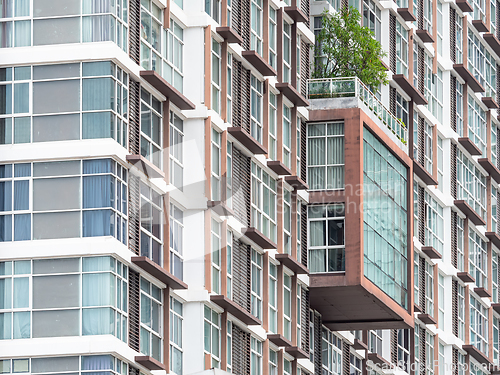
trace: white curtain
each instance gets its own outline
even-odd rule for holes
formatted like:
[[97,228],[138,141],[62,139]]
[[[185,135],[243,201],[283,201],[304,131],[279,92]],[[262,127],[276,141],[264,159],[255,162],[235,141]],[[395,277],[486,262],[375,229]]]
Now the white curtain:
[[115,278],[111,273],[92,273],[92,274],[83,274],[83,286],[82,290],[83,306],[116,306],[115,297],[116,293]]
[[87,16],[83,18],[82,23],[83,21],[82,38],[83,42],[90,42],[115,41],[115,24],[116,20],[113,16],[108,14],[108,15]]
[[[17,21],[14,23],[15,29],[15,37],[14,46],[16,47],[31,46],[31,21],[27,20],[28,21]],[[28,3],[28,14],[29,12],[29,1]]]
[[92,335],[115,334],[115,313],[113,309],[109,308],[97,308],[93,309],[83,309],[82,316],[82,331],[83,335]]

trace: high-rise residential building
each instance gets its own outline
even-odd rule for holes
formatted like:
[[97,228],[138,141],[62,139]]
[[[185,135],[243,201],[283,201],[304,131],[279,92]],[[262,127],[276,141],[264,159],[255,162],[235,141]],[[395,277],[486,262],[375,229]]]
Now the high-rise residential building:
[[[0,374],[112,374],[127,375],[222,373],[245,375],[449,375],[485,375],[499,373],[499,286],[500,230],[497,211],[500,158],[497,147],[500,46],[500,5],[494,0],[477,1],[271,0],[0,0]],[[324,11],[340,12],[354,5],[385,51],[389,85],[369,89],[356,77],[310,79],[314,63],[323,57],[313,51]]]

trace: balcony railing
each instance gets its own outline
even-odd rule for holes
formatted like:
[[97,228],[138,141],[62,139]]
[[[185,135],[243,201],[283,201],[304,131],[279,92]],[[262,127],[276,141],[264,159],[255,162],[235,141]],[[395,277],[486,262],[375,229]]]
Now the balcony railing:
[[308,80],[308,99],[335,98],[356,97],[360,99],[387,127],[403,144],[407,145],[408,131],[406,126],[401,120],[396,118],[366,86],[358,77],[340,77],[338,78],[328,78],[312,79]]

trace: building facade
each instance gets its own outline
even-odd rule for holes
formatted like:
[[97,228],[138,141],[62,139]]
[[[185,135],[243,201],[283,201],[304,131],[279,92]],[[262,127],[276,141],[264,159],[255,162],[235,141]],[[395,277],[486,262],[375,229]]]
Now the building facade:
[[[0,373],[63,374],[93,373],[186,375],[224,371],[241,375],[491,374],[497,371],[499,347],[498,267],[500,238],[496,206],[500,174],[496,143],[500,52],[497,2],[384,1],[246,0],[5,0],[0,3],[0,363]],[[323,11],[340,11],[349,5],[359,8],[363,22],[383,45],[390,83],[373,94],[356,78],[310,80],[313,65],[315,36],[321,29]]]

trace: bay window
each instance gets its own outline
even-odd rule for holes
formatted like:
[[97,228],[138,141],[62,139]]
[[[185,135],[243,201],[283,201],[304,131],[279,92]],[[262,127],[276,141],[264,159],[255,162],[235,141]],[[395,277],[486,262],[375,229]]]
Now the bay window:
[[309,206],[308,211],[308,222],[309,228],[308,232],[309,246],[308,267],[312,273],[323,272],[332,272],[345,271],[345,256],[344,223],[345,219],[344,204],[335,204],[326,206]]

